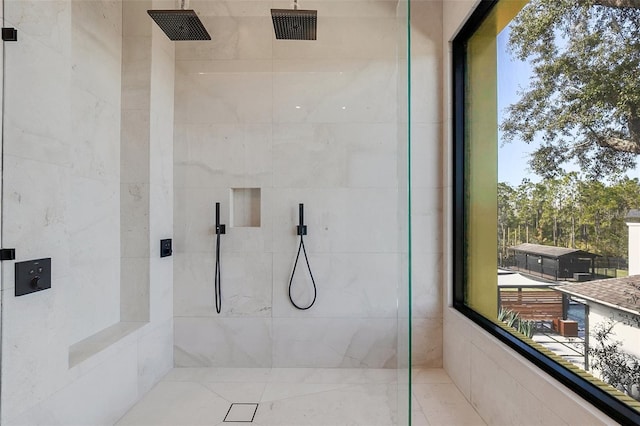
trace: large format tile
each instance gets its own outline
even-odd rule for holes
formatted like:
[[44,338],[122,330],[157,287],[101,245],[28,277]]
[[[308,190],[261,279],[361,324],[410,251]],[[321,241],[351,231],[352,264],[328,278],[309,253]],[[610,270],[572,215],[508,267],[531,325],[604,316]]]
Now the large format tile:
[[273,383],[288,383],[301,384],[305,383],[314,384],[345,384],[392,383],[396,382],[396,369],[358,368],[272,368],[269,381]]
[[139,426],[146,425],[150,426],[171,425],[215,425],[222,422],[225,414],[229,407],[229,403],[200,383],[190,382],[172,382],[162,381],[157,385],[137,404],[115,424],[122,426]]
[[177,107],[175,111],[175,122],[180,123],[270,123],[272,118],[272,76],[268,73],[255,73],[231,72],[229,73],[205,73],[191,74],[177,78],[175,88],[175,98]]
[[[392,409],[396,395],[394,386],[383,384],[375,385],[355,385],[338,389],[321,391],[307,395],[294,396],[261,404],[258,409],[254,422],[257,425],[263,426],[352,425],[364,425],[371,426],[380,425],[389,426],[393,425],[394,414]],[[305,392],[311,389],[303,386],[297,391]]]
[[[253,424],[265,426],[398,426],[406,423],[409,413],[401,412],[408,408],[406,398],[408,394],[406,385],[399,387],[396,381],[398,371],[393,369],[317,368],[175,368],[117,424],[199,425],[207,419],[214,424],[217,419],[226,414],[230,403],[259,403]],[[442,369],[423,369],[414,371],[414,380],[412,412],[413,423],[419,426],[440,425],[485,425]]]
[[350,384],[328,383],[267,383],[262,396],[262,402],[264,403],[302,396],[317,395],[322,399],[321,393],[339,390],[351,386]]
[[[56,426],[79,425],[104,426],[113,425],[123,413],[138,396],[136,346],[129,345],[102,362],[99,366],[88,371],[78,379],[48,396],[46,400],[36,404],[35,395],[31,394],[24,399],[35,405],[28,410],[3,424],[14,426],[30,426],[37,425]],[[100,382],[100,386],[95,385]]]
[[396,187],[398,181],[396,158],[397,144],[395,136],[396,127],[394,123],[281,123],[273,126],[273,170],[275,187],[300,188],[309,187],[313,188],[350,187]]
[[271,368],[222,368],[206,367],[186,368],[174,368],[162,379],[166,381],[178,381],[208,383],[265,383],[269,381]]
[[485,425],[485,423],[454,384],[450,383],[430,383],[428,384],[413,384],[412,390],[422,410],[430,425]]
[[[261,1],[263,17],[252,16],[230,16],[228,11],[224,14],[224,4],[233,7],[235,2],[213,2],[198,2],[192,1],[191,8],[196,3],[203,4],[204,10],[198,9],[203,24],[212,37],[211,41],[206,43],[192,42],[180,43],[176,51],[176,56],[179,61],[209,60],[270,59],[272,55],[272,40],[273,27],[270,19],[266,16],[268,12],[268,4]],[[206,10],[215,7],[216,3],[218,7],[207,14]]]
[[271,124],[245,123],[217,123],[210,121],[198,124],[182,124],[176,134],[176,144],[180,150],[176,152],[175,167],[182,179],[177,182],[177,187],[217,188],[224,187],[234,188],[243,187],[262,187],[271,185],[272,164],[271,141]]
[[[347,61],[355,58],[360,59],[387,59],[391,62],[395,63],[397,56],[397,24],[394,7],[387,9],[388,16],[378,13],[374,16],[362,16],[368,5],[361,5],[360,12],[351,16],[343,16],[342,8],[339,15],[334,12],[332,16],[323,16],[323,7],[334,2],[316,1],[304,1],[304,7],[317,10],[319,15],[316,41],[312,43],[299,43],[274,40],[272,56],[276,59],[292,59],[301,60],[318,59]],[[289,8],[290,4],[279,2],[283,8]],[[346,6],[351,2],[341,2]]]
[[261,401],[267,385],[266,383],[256,382],[247,383],[229,382],[203,382],[205,387],[230,403],[257,403]]
[[[295,254],[274,254],[274,286],[273,317],[379,318],[394,318],[397,310],[397,285],[398,255],[393,253],[315,254],[307,248],[309,263],[317,289],[317,297],[313,308],[307,311],[298,311],[291,304],[288,298],[289,284],[295,258]],[[304,306],[309,304],[312,299],[313,291],[311,279],[303,253],[301,253],[291,285],[293,297],[297,304]]]
[[367,319],[333,318],[273,318],[273,367],[362,367],[379,368],[396,366],[396,320],[372,318]]
[[175,322],[175,332],[174,353],[175,365],[185,367],[218,367],[222,366],[241,367],[270,367],[272,362],[271,351],[272,344],[271,333],[271,321],[266,318],[226,318],[176,317]]
[[430,318],[426,319],[414,318],[412,321],[412,360],[413,365],[419,367],[426,367],[437,368],[442,367],[443,360],[442,359],[443,340],[442,329],[442,320],[439,318]]
[[327,69],[326,61],[297,61],[274,63],[273,90],[278,96],[278,101],[273,104],[273,123],[395,123],[396,104],[387,100],[396,98],[396,78],[397,68],[395,60],[368,60],[353,62],[345,61],[331,69]]
[[174,298],[175,314],[181,316],[216,317],[220,315],[228,317],[267,317],[271,315],[272,295],[271,285],[272,279],[272,257],[270,253],[226,253],[221,255],[220,262],[220,269],[221,313],[217,315],[215,307],[215,254],[195,253],[189,256],[181,254],[177,256],[175,265],[176,273]]

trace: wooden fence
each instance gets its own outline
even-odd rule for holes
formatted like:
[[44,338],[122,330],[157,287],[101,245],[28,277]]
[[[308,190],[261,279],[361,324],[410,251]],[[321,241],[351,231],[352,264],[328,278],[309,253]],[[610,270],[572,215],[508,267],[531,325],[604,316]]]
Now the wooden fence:
[[563,298],[561,293],[550,289],[530,289],[515,288],[511,289],[499,289],[500,307],[511,310],[518,313],[520,318],[525,320],[544,321],[550,321],[563,318]]

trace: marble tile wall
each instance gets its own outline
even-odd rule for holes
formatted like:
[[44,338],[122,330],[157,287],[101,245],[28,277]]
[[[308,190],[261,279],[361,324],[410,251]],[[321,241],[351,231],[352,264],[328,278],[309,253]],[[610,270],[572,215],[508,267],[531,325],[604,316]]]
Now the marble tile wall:
[[147,322],[150,316],[149,294],[150,288],[150,271],[149,264],[151,243],[150,238],[150,193],[151,111],[152,39],[153,21],[143,19],[147,9],[151,9],[152,0],[123,3],[123,23],[122,103],[121,152],[120,210],[122,226],[120,230],[120,242],[122,254],[122,267],[120,276],[121,320]]
[[[121,0],[97,0],[23,1],[4,1],[5,25],[18,28],[18,41],[7,45],[5,75],[7,85],[3,148],[5,157],[3,211],[4,244],[16,248],[17,261],[46,257],[52,257],[52,289],[21,297],[14,297],[13,263],[5,262],[2,273],[2,352],[0,424],[65,424],[111,424],[173,365],[172,259],[157,260],[159,239],[172,236],[173,46],[162,33],[153,32],[147,15],[140,24],[149,23],[149,58],[153,57],[152,66],[141,75],[151,81],[149,121],[158,133],[152,134],[149,151],[139,164],[154,162],[148,171],[149,207],[142,213],[149,222],[148,251],[145,270],[152,283],[147,295],[151,315],[150,322],[111,344],[80,363],[70,364],[70,346],[113,326],[121,321],[120,272],[131,266],[121,260],[120,233],[120,183],[131,177],[121,174],[121,110],[123,99],[136,101],[141,94],[125,90],[122,96],[122,64],[132,58],[122,54],[124,16],[130,23],[131,14],[124,14]],[[167,6],[165,2],[148,3],[155,6]]]
[[[303,7],[319,11],[317,42],[276,41],[267,4],[248,1],[239,3],[191,1],[212,35],[213,42],[184,42],[176,50],[174,207],[176,250],[174,278],[175,350],[176,366],[396,367],[398,292],[402,274],[406,215],[401,213],[406,167],[398,167],[406,152],[402,121],[406,119],[399,81],[405,76],[398,58],[406,47],[397,33],[405,28],[397,16],[397,2],[378,1],[334,2],[305,1]],[[419,9],[423,27],[416,27],[420,61],[415,71],[420,75],[419,91],[429,94],[416,103],[418,134],[418,189],[427,193],[419,199],[417,230],[424,237],[413,247],[420,255],[416,284],[419,328],[414,337],[421,350],[420,365],[441,365],[441,293],[435,271],[442,256],[438,244],[438,157],[430,152],[438,149],[441,121],[438,115],[441,43],[440,2],[427,2]],[[222,223],[229,224],[230,188],[261,188],[261,227],[229,227],[222,239],[222,313],[217,315],[214,308],[214,204],[222,204]],[[295,228],[299,203],[305,203],[305,221],[310,229],[305,241],[318,291],[316,304],[308,311],[296,311],[288,301],[288,284],[298,243]],[[311,300],[304,264],[300,262],[294,281],[295,295],[304,303]],[[275,2],[272,7],[290,7],[286,2]]]
[[454,382],[474,408],[488,424],[518,424],[539,425],[562,424],[584,424],[597,425],[612,424],[611,419],[565,387],[489,335],[452,308],[446,308],[444,318],[444,367]]
[[120,319],[120,290],[117,285],[120,273],[120,208],[119,203],[120,181],[120,108],[122,25],[122,9],[120,1],[72,1],[71,42],[71,159],[71,184],[69,190],[67,225],[71,275],[70,294],[74,294],[68,315],[72,319],[82,317],[83,321],[71,320],[69,342],[73,344],[111,325]]
[[441,112],[442,98],[442,1],[412,1],[411,6],[411,135],[412,231],[411,247],[412,253],[412,362],[415,366],[442,367],[442,299],[443,293],[441,281],[443,251],[442,246],[443,230],[441,226],[442,208],[441,196],[443,187],[442,172],[446,165],[441,162],[443,146],[441,138],[443,121]]

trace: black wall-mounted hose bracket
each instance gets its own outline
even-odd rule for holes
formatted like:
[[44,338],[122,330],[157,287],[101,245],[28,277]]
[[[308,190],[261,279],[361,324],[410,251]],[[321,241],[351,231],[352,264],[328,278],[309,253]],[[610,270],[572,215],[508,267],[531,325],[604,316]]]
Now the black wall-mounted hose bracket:
[[18,40],[17,33],[18,33],[17,29],[16,29],[12,27],[3,27],[2,30],[2,40],[5,41],[16,41]]

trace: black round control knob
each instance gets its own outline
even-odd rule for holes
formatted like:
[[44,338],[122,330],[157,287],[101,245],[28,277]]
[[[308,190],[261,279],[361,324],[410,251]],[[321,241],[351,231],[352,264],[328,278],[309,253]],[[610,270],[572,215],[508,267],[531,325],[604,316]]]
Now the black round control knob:
[[30,284],[33,289],[40,290],[39,283],[40,278],[39,276],[35,276],[31,281]]

